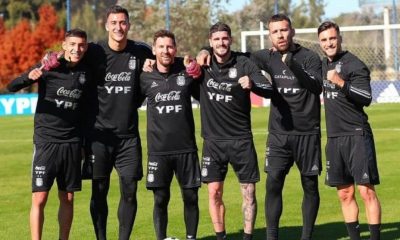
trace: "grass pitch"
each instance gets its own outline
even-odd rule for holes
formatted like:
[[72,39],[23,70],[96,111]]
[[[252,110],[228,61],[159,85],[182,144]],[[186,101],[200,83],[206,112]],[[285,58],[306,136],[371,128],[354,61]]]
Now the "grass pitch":
[[[9,239],[13,240],[30,239],[29,222],[29,215],[31,196],[31,169],[33,122],[33,116],[21,117],[0,117],[0,239]],[[400,181],[400,172],[398,163],[400,156],[400,104],[375,104],[366,109],[373,129],[377,151],[381,182],[377,189],[382,207],[382,232],[381,239],[386,240],[400,239],[400,209],[399,204],[400,192],[397,188]],[[347,239],[340,208],[335,189],[323,185],[325,172],[319,177],[320,185],[321,204],[314,234],[315,240]],[[300,239],[302,222],[301,211],[302,191],[298,171],[294,166],[286,179],[284,191],[284,207],[281,219],[280,238],[286,240]],[[266,176],[263,170],[266,134],[269,108],[253,108],[252,113],[254,140],[256,145],[261,173],[261,181],[257,185],[258,213],[254,240],[265,239],[264,199],[265,195],[265,180]],[[230,168],[225,184],[226,226],[228,234],[228,239],[236,240],[241,239],[242,222],[240,189],[236,177]],[[89,212],[90,190],[90,181],[84,181],[82,192],[77,193],[75,199],[75,214],[70,238],[88,240],[95,239]],[[152,192],[146,190],[144,180],[139,183],[138,198],[139,207],[131,239],[144,240],[150,240],[155,239],[152,220],[152,211],[153,199]],[[169,206],[169,218],[168,235],[184,239],[185,235],[185,227],[183,221],[183,208],[180,191],[174,179],[171,190],[171,200]],[[56,186],[53,186],[45,211],[46,215],[43,235],[43,239],[58,239],[57,213],[58,205]],[[199,193],[200,221],[198,231],[198,239],[207,240],[215,239],[208,211],[207,187],[203,185]],[[109,239],[117,239],[118,228],[117,215],[117,207],[119,199],[118,179],[113,172],[108,201],[109,207],[108,230]],[[360,221],[363,238],[368,238],[368,230],[363,203],[358,195],[360,210]],[[146,154],[145,113],[140,112],[140,125],[144,157]],[[202,144],[200,133],[199,111],[195,109],[196,131],[200,157]],[[322,139],[324,148],[326,140],[324,118],[322,124],[323,132]],[[144,165],[148,159],[144,158]]]

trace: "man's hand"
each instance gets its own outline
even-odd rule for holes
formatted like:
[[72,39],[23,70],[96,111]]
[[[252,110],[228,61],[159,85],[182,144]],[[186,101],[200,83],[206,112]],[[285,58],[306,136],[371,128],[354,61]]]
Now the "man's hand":
[[41,77],[43,73],[41,69],[42,68],[36,68],[32,70],[31,70],[28,75],[28,78],[32,80],[37,80]]
[[243,89],[250,90],[252,87],[252,83],[248,76],[244,76],[240,78],[239,78],[238,82],[241,86]]
[[142,71],[143,70],[145,72],[152,72],[154,68],[155,62],[156,64],[156,61],[152,59],[146,59],[144,63]]
[[327,73],[327,80],[328,80],[341,88],[343,87],[345,82],[344,81],[337,72],[336,70],[329,70]]
[[192,59],[187,55],[185,55],[184,58],[184,66],[185,64],[187,74],[195,79],[200,77],[201,75],[202,74],[200,65],[195,61],[197,60]]
[[209,66],[211,61],[211,57],[210,52],[207,52],[209,51],[203,49],[203,50],[200,51],[196,57],[196,59],[197,63],[201,66]]

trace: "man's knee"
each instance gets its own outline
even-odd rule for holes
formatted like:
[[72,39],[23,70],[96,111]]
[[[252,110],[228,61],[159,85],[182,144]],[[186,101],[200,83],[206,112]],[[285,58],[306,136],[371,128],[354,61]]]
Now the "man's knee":
[[319,195],[318,182],[318,176],[316,175],[312,176],[301,176],[301,180],[304,193],[306,194],[318,196]]
[[209,198],[215,201],[216,202],[221,202],[222,204],[223,190],[223,185],[220,183],[209,183],[208,186],[208,190]]
[[72,192],[59,191],[58,195],[60,203],[60,204],[65,205],[73,205],[74,197],[74,193]]
[[167,207],[169,202],[170,196],[169,188],[158,188],[160,189],[155,189],[153,190],[154,198],[154,205],[158,208],[165,208]]
[[286,172],[282,170],[280,171],[269,171],[267,174],[267,180],[266,184],[267,192],[278,192],[282,191],[282,187],[283,188],[286,175]]
[[137,184],[137,180],[135,178],[131,177],[122,177],[124,176],[120,177],[120,183],[121,197],[126,201],[131,202],[136,201]]
[[188,189],[184,189],[182,190],[183,200],[185,204],[191,205],[198,204],[198,188],[192,188]]
[[337,188],[338,190],[338,194],[339,200],[343,203],[349,203],[355,200],[354,189],[354,185],[347,185],[345,186],[341,186]]
[[107,193],[109,189],[109,178],[104,178],[100,179],[93,179],[92,182],[92,192],[94,193],[103,194],[107,194]]
[[373,185],[359,185],[358,188],[360,195],[364,202],[368,203],[371,202],[377,201],[377,196]]
[[32,195],[32,205],[42,208],[44,208],[46,204],[48,196],[48,192],[33,192]]
[[245,202],[250,203],[252,204],[256,202],[255,191],[255,183],[249,183],[243,184],[244,183],[240,184],[242,195]]

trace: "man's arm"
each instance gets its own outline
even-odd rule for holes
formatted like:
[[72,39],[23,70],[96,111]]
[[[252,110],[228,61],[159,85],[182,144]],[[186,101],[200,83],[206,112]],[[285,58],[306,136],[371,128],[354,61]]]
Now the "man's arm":
[[333,83],[340,88],[340,91],[344,93],[348,97],[355,102],[363,106],[369,106],[372,101],[372,96],[370,82],[370,73],[367,67],[365,65],[357,69],[349,74],[349,80],[344,80],[341,76],[341,74],[336,72],[336,70],[332,70],[328,71],[327,75],[327,79]]
[[[259,68],[250,59],[246,58],[246,62],[245,66],[248,72],[248,78],[250,81],[250,83],[245,83],[252,92],[262,97],[269,98],[271,97],[273,90],[271,83],[267,80],[266,76],[264,76]],[[243,88],[243,83],[241,83],[241,84]]]
[[312,93],[319,94],[322,92],[322,86],[321,65],[321,61],[318,56],[318,55],[313,53],[309,53],[309,56],[301,62],[294,53],[294,56],[290,51],[286,57],[285,62],[294,74],[302,86],[312,92]]
[[7,85],[7,89],[11,92],[16,92],[22,89],[31,85],[39,80],[43,73],[39,66],[37,66],[37,67],[28,72],[25,73],[21,75],[15,79]]

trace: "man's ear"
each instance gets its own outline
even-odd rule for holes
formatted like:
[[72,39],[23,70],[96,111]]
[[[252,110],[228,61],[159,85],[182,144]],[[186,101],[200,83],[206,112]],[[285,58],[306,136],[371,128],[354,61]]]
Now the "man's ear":
[[62,48],[65,52],[67,50],[67,46],[65,45],[67,45],[66,41],[63,41],[62,44]]
[[109,30],[106,22],[105,27],[106,31],[110,31]]

